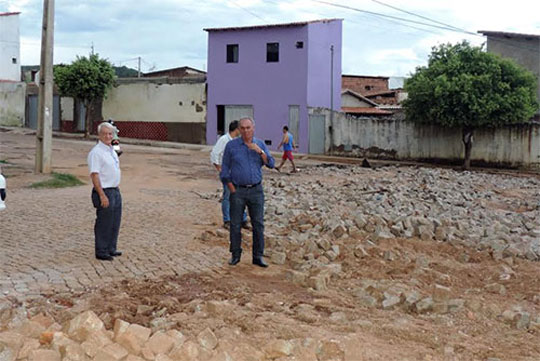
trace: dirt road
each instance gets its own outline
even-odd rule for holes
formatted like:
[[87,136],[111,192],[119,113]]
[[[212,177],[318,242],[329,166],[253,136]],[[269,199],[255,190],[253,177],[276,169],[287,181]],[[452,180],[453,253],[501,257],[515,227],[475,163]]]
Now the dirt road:
[[[238,267],[229,267],[227,234],[220,228],[219,185],[214,169],[209,163],[208,148],[176,149],[125,145],[121,159],[124,211],[119,247],[125,254],[109,264],[93,258],[93,227],[94,211],[91,206],[86,161],[86,154],[95,142],[54,138],[53,168],[57,172],[72,173],[88,184],[82,186],[55,190],[29,189],[30,184],[45,177],[33,174],[35,137],[21,130],[0,132],[0,158],[8,183],[7,211],[0,213],[0,297],[17,300],[33,313],[47,312],[60,323],[87,309],[95,311],[110,329],[117,318],[151,327],[160,319],[162,328],[177,328],[188,337],[193,337],[206,328],[212,329],[234,360],[268,360],[263,350],[270,340],[294,340],[296,347],[294,353],[280,360],[540,360],[540,329],[533,323],[540,314],[540,264],[519,258],[494,259],[488,251],[479,251],[437,242],[426,242],[415,239],[386,239],[368,247],[364,237],[352,234],[335,240],[342,250],[336,261],[342,269],[327,278],[327,285],[318,289],[308,282],[295,281],[291,263],[273,264],[267,270],[253,267],[246,256]],[[373,306],[359,289],[367,290],[377,302],[390,297],[379,290],[381,285],[394,289],[413,285],[420,294],[457,301],[454,309],[431,309],[425,313],[409,307],[403,298],[396,307]],[[293,178],[302,182],[325,181],[305,174],[290,175],[267,171],[266,181]],[[313,346],[313,341],[339,344],[334,353],[329,345],[324,353]],[[517,321],[526,312],[533,322],[523,329]],[[318,165],[315,161],[299,160],[299,166],[304,169]],[[211,312],[207,305],[212,302],[222,302],[223,309]],[[358,245],[367,245],[359,255]]]

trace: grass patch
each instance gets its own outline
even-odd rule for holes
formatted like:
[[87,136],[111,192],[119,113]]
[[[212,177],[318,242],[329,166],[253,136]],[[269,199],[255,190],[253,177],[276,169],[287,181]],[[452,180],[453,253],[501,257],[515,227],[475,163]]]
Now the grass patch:
[[48,180],[34,183],[29,186],[32,188],[60,188],[76,186],[85,184],[76,177],[74,175],[62,173],[52,173],[52,178]]

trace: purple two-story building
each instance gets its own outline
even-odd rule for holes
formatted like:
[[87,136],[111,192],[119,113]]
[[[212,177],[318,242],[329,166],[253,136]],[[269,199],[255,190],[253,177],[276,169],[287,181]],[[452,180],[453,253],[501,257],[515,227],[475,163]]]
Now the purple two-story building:
[[324,141],[325,130],[319,125],[310,127],[310,118],[308,114],[308,107],[324,107],[340,110],[341,76],[342,20],[338,19],[321,20],[271,25],[204,29],[209,33],[208,44],[208,66],[207,81],[208,85],[207,108],[207,144],[214,144],[218,136],[226,131],[230,122],[243,116],[252,116],[256,123],[256,136],[264,141],[274,150],[281,140],[283,125],[288,125],[295,138],[301,152],[315,152],[316,144]]

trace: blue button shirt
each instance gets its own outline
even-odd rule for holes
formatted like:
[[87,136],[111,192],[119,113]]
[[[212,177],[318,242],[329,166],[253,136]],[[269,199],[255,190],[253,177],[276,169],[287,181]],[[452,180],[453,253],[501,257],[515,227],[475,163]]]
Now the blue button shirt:
[[222,169],[220,175],[221,180],[226,184],[230,182],[236,185],[250,185],[262,182],[262,166],[265,165],[270,168],[274,168],[275,162],[263,141],[253,137],[253,142],[257,144],[261,150],[265,151],[267,158],[267,163],[265,164],[260,154],[248,148],[241,137],[237,137],[226,144],[222,162]]

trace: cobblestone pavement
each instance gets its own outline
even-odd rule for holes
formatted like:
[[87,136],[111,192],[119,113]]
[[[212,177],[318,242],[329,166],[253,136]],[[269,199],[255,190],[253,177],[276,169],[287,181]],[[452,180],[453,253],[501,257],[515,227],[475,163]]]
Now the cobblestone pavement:
[[45,177],[33,174],[35,147],[35,136],[23,131],[0,132],[0,162],[8,183],[7,209],[0,214],[0,297],[9,295],[24,297],[55,291],[84,292],[88,287],[99,286],[115,280],[137,277],[156,277],[164,275],[179,275],[191,272],[208,271],[218,272],[225,266],[228,255],[227,245],[214,246],[206,245],[196,237],[204,230],[218,227],[220,223],[219,205],[215,197],[219,184],[208,159],[208,148],[194,149],[171,149],[125,145],[121,163],[122,169],[123,221],[120,232],[119,247],[125,254],[111,262],[98,261],[94,257],[93,227],[95,215],[90,199],[91,188],[86,166],[86,155],[95,142],[53,138],[53,168],[55,172],[74,174],[87,183],[82,186],[58,189],[33,189],[28,187],[31,183]]

